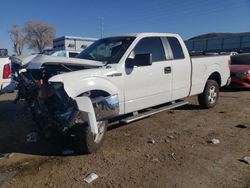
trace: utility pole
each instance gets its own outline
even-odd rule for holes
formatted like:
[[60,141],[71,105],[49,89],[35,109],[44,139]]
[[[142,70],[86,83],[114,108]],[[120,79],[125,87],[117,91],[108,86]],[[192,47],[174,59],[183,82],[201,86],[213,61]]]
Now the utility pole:
[[104,18],[102,17],[100,17],[100,31],[101,39],[103,37],[104,23]]

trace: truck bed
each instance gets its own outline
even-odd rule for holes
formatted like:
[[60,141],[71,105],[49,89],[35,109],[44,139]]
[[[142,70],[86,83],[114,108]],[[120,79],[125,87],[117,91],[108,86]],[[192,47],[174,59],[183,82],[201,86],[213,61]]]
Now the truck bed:
[[224,73],[225,74],[220,74],[221,76],[221,82],[220,86],[225,86],[230,76],[230,72],[228,67],[229,63],[230,57],[229,55],[221,55],[219,56],[199,56],[191,57],[192,65],[193,69],[192,70],[192,86],[191,90],[190,95],[194,95],[198,94],[202,92],[204,88],[204,84],[208,78],[209,75],[203,73],[209,72],[213,71],[212,70]]

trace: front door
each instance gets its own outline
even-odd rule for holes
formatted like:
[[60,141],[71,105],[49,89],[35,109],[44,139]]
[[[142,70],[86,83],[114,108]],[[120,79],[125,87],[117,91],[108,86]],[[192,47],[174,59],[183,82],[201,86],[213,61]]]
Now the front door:
[[148,37],[140,40],[135,47],[128,58],[133,58],[137,54],[152,54],[152,65],[144,66],[135,66],[132,68],[125,68],[124,84],[125,106],[125,112],[127,113],[135,111],[167,102],[171,101],[172,95],[172,82],[171,61],[167,61],[164,48],[160,37]]

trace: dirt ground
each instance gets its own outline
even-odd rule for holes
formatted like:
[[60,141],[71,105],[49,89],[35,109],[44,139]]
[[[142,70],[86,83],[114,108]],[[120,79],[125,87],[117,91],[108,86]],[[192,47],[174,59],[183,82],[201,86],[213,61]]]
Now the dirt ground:
[[[61,151],[73,149],[69,140],[64,137],[49,139],[41,138],[37,143],[26,143],[26,134],[37,130],[28,112],[26,112],[23,103],[13,104],[14,94],[0,96],[0,154],[15,153],[7,157],[0,157],[0,186],[5,187],[128,187],[182,187],[186,188],[193,187],[227,187],[250,187],[250,165],[239,161],[242,157],[250,155],[250,91],[233,91],[223,90],[218,105],[212,109],[200,109],[194,97],[187,99],[191,104],[181,108],[160,113],[139,121],[123,126],[117,125],[109,129],[104,145],[101,150],[94,154],[84,155],[63,156]],[[84,182],[84,177],[93,172],[100,177],[90,184]],[[219,139],[220,143],[216,145],[207,142],[214,138]],[[155,144],[147,143],[150,138],[156,140]],[[247,125],[249,128],[242,128],[238,125]]]

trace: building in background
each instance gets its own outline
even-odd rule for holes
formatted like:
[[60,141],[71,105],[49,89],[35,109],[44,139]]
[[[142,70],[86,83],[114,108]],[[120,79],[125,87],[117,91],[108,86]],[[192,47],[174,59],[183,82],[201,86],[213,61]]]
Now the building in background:
[[224,52],[234,52],[232,51],[239,52],[250,52],[250,32],[245,32],[247,33],[211,33],[202,35],[195,37],[192,38],[186,41],[185,42],[189,52],[215,52],[219,53]]
[[7,57],[8,55],[8,50],[6,49],[0,49],[0,57]]
[[94,38],[78,37],[72,36],[62,36],[64,37],[60,37],[53,40],[53,50],[56,51],[62,50],[71,51],[75,51],[79,52],[83,50],[89,46],[90,45],[98,39]]

